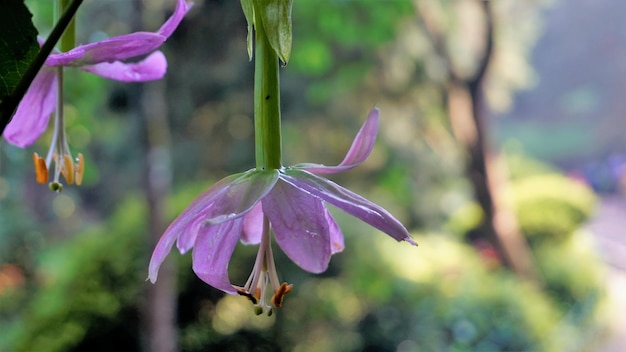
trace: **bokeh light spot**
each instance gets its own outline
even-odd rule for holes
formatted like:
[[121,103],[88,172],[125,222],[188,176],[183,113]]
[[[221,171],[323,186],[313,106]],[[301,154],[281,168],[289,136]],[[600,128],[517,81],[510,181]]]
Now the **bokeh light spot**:
[[64,194],[58,194],[55,198],[52,204],[53,212],[60,218],[67,218],[73,215],[75,211],[76,207],[74,200],[70,197]]

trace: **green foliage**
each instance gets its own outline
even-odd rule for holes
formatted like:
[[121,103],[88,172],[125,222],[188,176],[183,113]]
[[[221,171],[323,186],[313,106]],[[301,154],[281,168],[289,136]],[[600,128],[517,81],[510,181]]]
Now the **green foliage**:
[[33,25],[31,18],[32,16],[28,9],[21,0],[8,0],[2,2],[2,10],[0,13],[0,103],[12,93],[19,83],[39,50],[39,46],[37,42],[37,31]]
[[[442,350],[540,350],[544,351],[557,350],[552,344],[551,327],[556,324],[558,314],[540,292],[505,273],[487,271],[479,258],[471,248],[440,236],[416,237],[419,248],[396,243],[373,232],[368,240],[355,243],[358,253],[346,258],[346,277],[337,279],[318,279],[303,287],[295,305],[285,319],[296,349],[337,351],[390,350],[404,346],[409,350],[437,351]],[[303,325],[296,329],[298,321]]]
[[563,313],[560,336],[571,334],[578,336],[576,340],[564,339],[560,342],[569,350],[583,346],[592,346],[603,326],[598,320],[602,313],[604,298],[604,276],[602,263],[588,234],[577,230],[591,217],[595,203],[595,195],[587,186],[557,173],[551,167],[519,154],[507,155],[507,163],[513,179],[511,186],[512,203],[516,211],[520,228],[530,243],[534,259],[547,295],[553,303],[551,303]]
[[[604,299],[604,282],[602,261],[597,256],[594,245],[587,234],[578,230],[585,221],[589,219],[595,203],[595,195],[588,187],[557,173],[554,168],[518,153],[510,153],[505,157],[511,179],[510,199],[517,216],[520,228],[529,242],[533,261],[538,269],[540,285],[551,305],[558,310],[561,321],[554,329],[554,338],[564,350],[579,349],[583,346],[592,346],[600,334],[603,325],[599,320],[603,313]],[[447,227],[457,233],[467,231],[483,213],[471,203],[462,207],[452,215]],[[575,339],[562,337],[576,335]]]
[[532,241],[548,239],[561,240],[568,238],[583,222],[589,218],[593,210],[595,199],[593,192],[583,184],[558,174],[545,174],[521,179],[512,183],[513,203],[518,215],[518,219],[521,230]]
[[[579,231],[563,241],[542,243],[534,248],[536,263],[545,281],[545,289],[557,308],[565,313],[564,319],[569,325],[578,327],[579,341],[583,341],[587,344],[592,343],[603,325],[598,321],[602,314],[603,304],[605,296],[605,274],[603,265],[595,250],[593,240],[588,233]],[[575,346],[570,340],[570,346]]]
[[304,0],[295,2],[293,9],[294,29],[293,53],[287,75],[298,74],[315,78],[313,82],[307,83],[306,96],[312,103],[321,105],[338,96],[354,90],[375,62],[375,53],[377,48],[393,39],[399,29],[398,25],[403,18],[413,15],[411,2],[406,0],[388,1],[369,0],[365,1],[327,1]]
[[536,159],[526,156],[517,142],[510,142],[503,147],[505,153],[501,154],[504,159],[509,179],[513,180],[517,180],[533,176],[558,173],[558,170],[551,166]]
[[17,108],[19,102],[26,92],[28,87],[35,77],[36,69],[43,64],[44,55],[40,55],[36,59],[39,48],[37,40],[37,32],[31,20],[32,15],[22,1],[18,0],[2,1],[2,12],[0,12],[0,135],[5,130]]
[[[102,334],[113,334],[107,343],[111,346],[124,341],[127,334],[137,330],[138,322],[132,319],[127,320],[128,315],[136,317],[137,313],[128,313],[137,309],[142,284],[145,279],[146,255],[142,255],[143,240],[138,229],[145,227],[145,207],[140,201],[134,200],[121,205],[117,213],[108,224],[82,233],[73,240],[43,252],[40,259],[37,275],[37,288],[22,310],[21,315],[5,329],[7,338],[0,347],[15,351],[67,351]],[[0,300],[11,299],[3,296]],[[130,329],[124,335],[124,329]]]
[[314,76],[319,76],[325,73],[330,69],[334,62],[333,59],[333,54],[330,48],[325,41],[319,40],[312,38],[304,45],[300,46],[298,51],[294,54],[296,58],[301,70],[305,71],[307,75]]
[[[556,351],[579,342],[584,337],[593,339],[594,319],[601,296],[597,262],[586,246],[579,242],[562,242],[563,250],[548,246],[537,249],[537,257],[547,282],[548,295],[505,272],[488,270],[473,248],[441,236],[415,236],[420,248],[397,243],[361,224],[344,228],[349,243],[345,253],[335,256],[327,273],[322,276],[307,275],[276,250],[278,265],[283,278],[295,284],[295,290],[286,297],[285,306],[270,318],[254,316],[250,303],[241,297],[224,295],[202,283],[189,270],[189,256],[185,256],[180,267],[180,304],[181,348],[185,351],[223,350],[242,351],[271,351],[287,347],[304,351],[357,351],[366,349],[387,350],[402,346],[414,350],[527,350]],[[0,349],[21,351],[36,350],[44,346],[47,351],[77,350],[98,345],[101,350],[114,345],[135,346],[138,342],[138,307],[141,303],[148,255],[141,229],[145,227],[145,205],[142,201],[130,200],[123,203],[108,223],[80,234],[73,240],[43,253],[39,262],[39,286],[31,298],[23,291],[0,298],[0,312],[10,299],[22,306],[11,323],[1,325],[5,338],[0,345]],[[229,271],[234,282],[243,282],[252,265],[256,248],[242,245],[237,250]],[[167,203],[167,214],[176,215],[209,185],[204,182],[181,188]],[[346,223],[347,215],[337,216],[339,223]],[[573,256],[579,262],[571,266]]]
[[448,231],[461,237],[467,234],[468,231],[476,228],[480,225],[484,218],[484,211],[476,202],[468,202],[463,205],[450,214],[450,217],[445,227]]
[[[71,240],[44,250],[40,253],[36,270],[36,280],[23,289],[0,293],[0,314],[4,319],[0,321],[0,329],[3,333],[0,339],[0,351],[62,351],[86,349],[106,351],[119,346],[138,346],[139,322],[139,308],[143,305],[149,255],[148,240],[144,235],[147,209],[144,200],[135,196],[130,196],[117,207],[115,214],[104,224],[92,227],[78,234]],[[167,201],[166,212],[173,217],[192,201],[194,197],[207,188],[207,182],[185,186]],[[199,281],[189,275],[190,262],[184,261],[182,282]]]
[[321,2],[314,0],[303,0],[295,3],[294,12],[294,17],[299,19],[296,25],[302,25],[307,30],[297,35],[307,36],[301,39],[305,41],[313,37],[323,38],[349,49],[365,47],[373,47],[393,38],[396,33],[395,25],[401,16],[412,14],[412,5],[410,1],[404,0],[382,1],[378,0],[346,1],[333,1]]

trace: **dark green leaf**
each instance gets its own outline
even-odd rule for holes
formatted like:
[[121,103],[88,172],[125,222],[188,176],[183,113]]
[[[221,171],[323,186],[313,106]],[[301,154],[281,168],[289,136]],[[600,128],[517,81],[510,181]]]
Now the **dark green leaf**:
[[39,50],[39,46],[37,42],[37,31],[33,25],[31,19],[32,15],[24,4],[23,0],[2,0],[2,11],[0,11],[0,102],[12,93],[19,83]]

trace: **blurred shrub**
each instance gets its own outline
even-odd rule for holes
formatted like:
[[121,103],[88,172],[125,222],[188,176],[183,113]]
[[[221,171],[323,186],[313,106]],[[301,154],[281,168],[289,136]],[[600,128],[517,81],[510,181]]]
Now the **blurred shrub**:
[[582,346],[593,347],[602,333],[605,326],[602,320],[604,314],[605,290],[606,283],[605,279],[604,266],[597,253],[592,238],[585,231],[578,231],[563,241],[553,242],[544,242],[535,246],[533,250],[538,268],[545,282],[545,291],[559,310],[563,312],[561,328],[563,332],[560,336],[575,334],[576,339],[566,339],[562,342],[567,344],[566,350],[580,350]]
[[595,199],[594,193],[585,185],[558,174],[546,174],[522,178],[511,183],[513,203],[517,213],[520,228],[530,241],[555,240],[565,240],[591,216],[593,210]]
[[[146,280],[149,256],[152,249],[147,246],[147,208],[144,200],[135,196],[130,196],[118,206],[116,212],[107,222],[93,227],[76,235],[71,239],[39,253],[35,281],[0,293],[0,312],[3,318],[0,322],[0,351],[111,351],[121,347],[128,350],[140,350],[141,309],[145,307]],[[189,254],[181,261],[179,278],[181,289],[179,307],[179,323],[181,327],[181,345],[184,351],[203,351],[207,348],[221,350],[259,351],[255,346],[270,346],[261,350],[276,350],[270,338],[254,331],[271,325],[273,320],[259,327],[253,323],[241,326],[254,329],[250,332],[233,329],[221,335],[213,326],[211,318],[216,312],[216,303],[225,295],[203,283],[192,274]],[[173,216],[178,213],[206,188],[206,181],[181,188],[167,203],[167,212]],[[239,263],[233,263],[231,272],[238,276],[244,265],[248,271],[253,266],[246,257],[255,255],[254,247],[247,247]],[[246,320],[252,318],[252,307],[243,298],[240,303],[246,308]]]
[[508,175],[511,180],[517,180],[533,176],[558,173],[557,169],[545,163],[526,155],[521,148],[516,142],[509,142],[503,147],[504,151],[501,155],[506,165]]
[[554,169],[542,163],[519,154],[507,156],[507,162],[511,175],[511,195],[521,231],[529,241],[536,265],[540,273],[546,294],[561,313],[560,336],[575,335],[576,339],[566,338],[561,342],[566,350],[579,349],[583,346],[590,348],[604,327],[599,321],[602,314],[604,298],[604,280],[603,265],[589,236],[578,229],[592,216],[595,203],[595,195],[591,189],[577,181],[556,173]]
[[[46,250],[40,257],[34,291],[21,308],[21,314],[3,329],[3,337],[0,350],[21,351],[66,351],[82,347],[88,350],[101,351],[121,345],[133,347],[138,331],[138,318],[137,309],[142,284],[145,279],[145,258],[136,254],[142,240],[138,229],[145,227],[145,209],[139,200],[125,202],[108,224],[88,231],[61,245]],[[99,341],[97,345],[89,345],[94,340]],[[0,301],[11,298],[1,296]]]
[[569,309],[589,299],[595,300],[602,294],[604,287],[604,275],[603,268],[594,247],[593,241],[586,232],[579,231],[565,241],[557,243],[545,243],[537,247],[534,252],[539,268],[548,284],[547,289],[558,295],[557,304],[564,308]]
[[345,258],[345,276],[334,278],[315,278],[301,286],[296,296],[290,298],[279,326],[294,351],[400,351],[539,350],[543,351],[560,350],[553,342],[553,327],[557,325],[558,313],[541,292],[505,273],[488,272],[472,248],[440,236],[417,237],[420,247],[416,248],[373,234],[366,239],[360,238],[350,251],[355,252]]

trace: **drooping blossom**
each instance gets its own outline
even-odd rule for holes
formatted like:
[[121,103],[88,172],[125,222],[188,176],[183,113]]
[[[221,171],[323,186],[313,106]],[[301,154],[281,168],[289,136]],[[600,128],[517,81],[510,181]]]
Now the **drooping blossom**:
[[[382,207],[316,174],[330,174],[348,170],[362,163],[372,151],[379,124],[379,110],[375,107],[358,133],[343,161],[338,166],[327,166],[319,164],[302,164],[270,170],[254,169],[222,179],[201,195],[171,223],[156,246],[149,265],[149,280],[156,282],[159,267],[175,243],[182,255],[192,248],[193,269],[198,277],[210,285],[227,293],[244,295],[252,301],[258,313],[265,312],[271,314],[273,307],[280,307],[285,294],[291,290],[292,285],[280,282],[275,268],[271,245],[270,229],[283,252],[295,263],[307,272],[320,273],[326,270],[332,255],[344,249],[343,234],[324,203],[330,204],[384,232],[396,240],[415,244],[404,226]],[[245,244],[261,244],[250,278],[242,287],[231,284],[228,274],[228,265],[238,240]]]
[[[58,180],[59,174],[63,174],[69,184],[82,178],[82,160],[73,161],[67,142],[63,125],[62,102],[62,71],[64,67],[77,68],[105,78],[126,82],[143,82],[162,78],[167,71],[167,62],[163,53],[156,50],[170,37],[192,5],[185,0],[178,0],[173,15],[155,32],[139,32],[113,37],[93,43],[78,46],[66,52],[51,53],[20,103],[13,118],[6,128],[3,135],[9,143],[19,147],[26,147],[35,142],[47,128],[50,116],[56,109],[54,134],[49,153],[45,160],[35,153],[34,158],[38,181],[47,182],[47,174],[53,160],[57,164],[53,184],[59,185]],[[150,54],[139,62],[124,62],[122,61]]]

